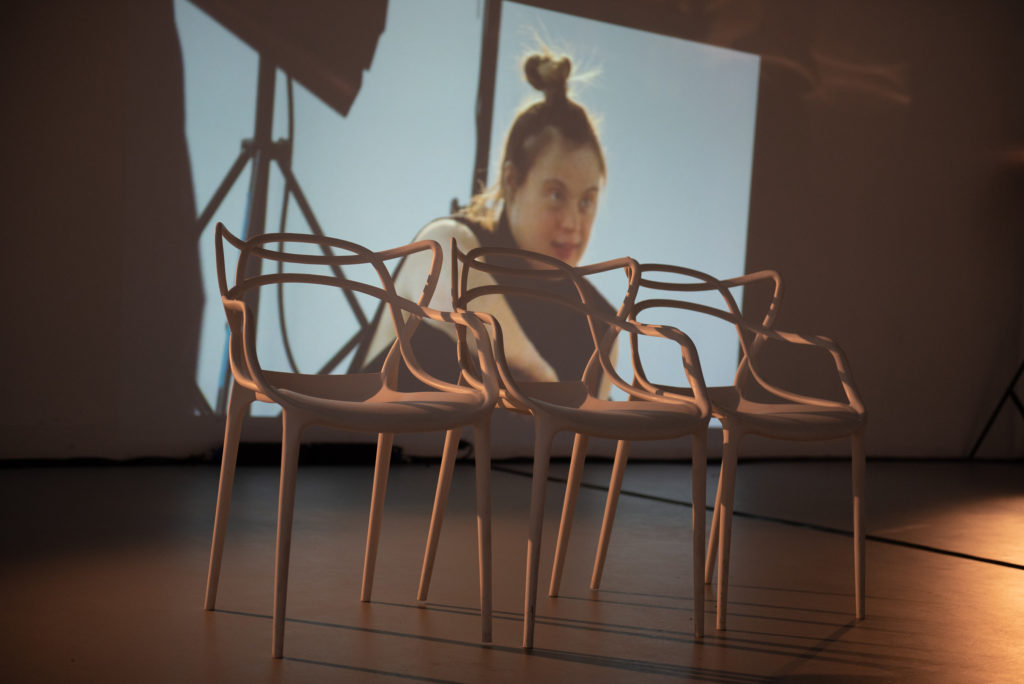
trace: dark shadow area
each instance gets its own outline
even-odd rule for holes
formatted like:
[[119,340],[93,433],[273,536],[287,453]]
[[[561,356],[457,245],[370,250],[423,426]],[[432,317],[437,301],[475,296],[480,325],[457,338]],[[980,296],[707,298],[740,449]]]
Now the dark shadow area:
[[[616,657],[605,657],[553,649],[535,648],[529,650],[528,655],[535,657],[588,665],[639,674],[656,674],[682,678],[686,681],[707,682],[722,684],[739,684],[762,681],[760,677],[716,670]],[[515,654],[526,653],[522,648],[448,639],[320,621],[294,618],[288,618],[287,622],[332,629],[356,631],[392,637],[400,637],[431,642],[446,646],[457,646]],[[217,609],[216,613],[223,613],[238,616],[271,620],[273,616],[231,610]],[[313,662],[318,665],[348,669],[345,665],[327,662]],[[496,613],[495,618],[503,619],[502,615]],[[631,631],[622,633],[635,636]],[[430,678],[424,681],[438,681]]]
[[8,449],[71,455],[189,452],[194,439],[189,430],[197,399],[193,382],[202,297],[193,222],[195,209],[184,129],[182,60],[170,0],[140,3],[129,0],[96,2],[15,2],[6,6],[2,45],[5,96],[2,124],[9,148],[6,247],[10,263],[0,277],[7,334],[0,369],[9,387],[2,413]]

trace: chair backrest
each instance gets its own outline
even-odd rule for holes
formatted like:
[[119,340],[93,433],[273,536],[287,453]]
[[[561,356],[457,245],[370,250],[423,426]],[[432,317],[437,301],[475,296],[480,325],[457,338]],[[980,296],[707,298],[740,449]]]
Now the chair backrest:
[[[719,279],[694,269],[673,265],[652,263],[639,265],[638,292],[629,317],[634,320],[645,311],[661,308],[688,310],[711,316],[732,324],[738,336],[741,352],[733,384],[740,388],[750,381],[772,395],[786,400],[828,407],[862,407],[859,396],[847,371],[848,365],[840,348],[831,340],[822,336],[787,333],[776,330],[776,320],[781,306],[783,290],[781,276],[773,270],[763,270],[727,279]],[[759,361],[763,348],[771,340],[822,347],[833,356],[840,374],[839,380],[847,396],[848,404],[793,392],[768,381],[760,370]],[[771,286],[771,294],[761,314],[743,316],[732,290],[759,283]],[[717,292],[721,298],[721,306],[694,301],[694,295],[705,292]]]
[[[418,364],[411,338],[421,320],[429,318],[458,326],[466,322],[455,315],[432,311],[426,307],[439,281],[443,254],[435,241],[420,241],[377,253],[350,241],[306,234],[268,233],[246,240],[234,236],[219,222],[216,229],[216,246],[218,283],[229,326],[229,362],[235,381],[280,403],[272,384],[266,381],[257,353],[256,336],[256,319],[247,297],[263,288],[295,284],[315,285],[342,291],[347,296],[359,294],[376,299],[388,307],[396,333],[396,340],[380,373],[390,385],[396,380],[399,363],[404,362],[416,377],[429,386],[447,389],[453,386],[430,375]],[[431,267],[416,303],[397,294],[388,262],[419,252],[429,251],[432,256]],[[225,242],[239,251],[233,285],[228,284],[225,257]],[[376,283],[353,275],[355,271],[361,276],[366,273],[366,266],[375,276]],[[307,252],[298,251],[294,245],[309,245]]]
[[[502,322],[473,304],[485,296],[521,297],[556,305],[567,314],[585,317],[590,331],[591,347],[578,352],[588,357],[581,379],[591,393],[596,392],[598,376],[603,372],[614,385],[631,397],[649,400],[652,396],[635,382],[622,378],[611,357],[611,350],[616,340],[623,334],[629,335],[635,349],[637,334],[648,334],[652,331],[628,319],[639,284],[639,270],[635,260],[625,257],[585,266],[572,267],[555,258],[527,251],[502,247],[480,247],[463,254],[453,240],[452,260],[453,303],[456,310],[471,310],[492,323],[496,362],[502,383],[502,398],[513,407],[529,406],[530,399],[520,386],[508,364]],[[624,277],[623,299],[616,311],[610,311],[593,287],[587,283],[587,277],[622,270]],[[704,400],[704,383],[695,349],[683,333],[662,326],[662,336],[670,336],[684,346],[683,355],[688,377],[700,399]],[[475,373],[464,340],[460,339],[460,361],[467,373]],[[474,273],[488,275],[487,284],[474,284]],[[663,390],[656,390],[660,396],[666,396]]]

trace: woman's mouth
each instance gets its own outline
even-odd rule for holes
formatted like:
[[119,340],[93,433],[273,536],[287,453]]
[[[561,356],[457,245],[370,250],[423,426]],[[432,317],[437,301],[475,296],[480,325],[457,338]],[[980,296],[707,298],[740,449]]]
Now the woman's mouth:
[[579,243],[552,243],[553,255],[562,261],[569,262],[573,260],[577,253],[579,248]]

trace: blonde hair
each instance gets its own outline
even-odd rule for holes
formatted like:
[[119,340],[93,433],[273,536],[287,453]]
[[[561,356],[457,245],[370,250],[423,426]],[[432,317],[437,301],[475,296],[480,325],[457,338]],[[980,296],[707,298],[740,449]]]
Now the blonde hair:
[[498,179],[491,187],[476,194],[461,213],[493,230],[499,208],[504,204],[506,191],[501,178],[507,163],[513,168],[519,183],[523,181],[542,151],[559,135],[572,146],[589,145],[596,154],[602,176],[606,173],[604,154],[592,119],[584,107],[568,97],[568,82],[573,66],[567,56],[557,57],[545,49],[540,53],[531,54],[523,62],[524,78],[536,89],[544,94],[544,98],[525,107],[518,113],[506,136]]

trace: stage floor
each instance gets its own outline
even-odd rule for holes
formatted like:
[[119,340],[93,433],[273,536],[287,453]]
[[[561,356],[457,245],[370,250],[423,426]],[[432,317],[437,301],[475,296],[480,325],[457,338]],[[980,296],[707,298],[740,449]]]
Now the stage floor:
[[[600,592],[588,588],[611,464],[588,462],[559,599],[546,596],[567,464],[556,461],[548,487],[535,650],[521,651],[524,558],[530,479],[530,462],[500,462],[494,466],[494,644],[480,644],[472,463],[457,466],[428,603],[418,604],[415,597],[438,462],[398,463],[391,472],[372,603],[358,601],[372,471],[368,465],[299,467],[284,660],[270,659],[274,543],[278,472],[271,466],[242,466],[238,470],[216,612],[201,610],[219,470],[204,464],[9,466],[0,469],[0,582],[3,610],[0,678],[8,682],[399,682],[706,682],[732,684],[755,682],[1022,682],[1024,674],[1024,462],[868,461],[867,619],[854,620],[848,461],[745,461],[738,470],[728,631],[715,630],[714,584],[707,588],[705,639],[693,640],[689,464],[630,463]],[[713,503],[718,464],[709,466],[708,503]]]

